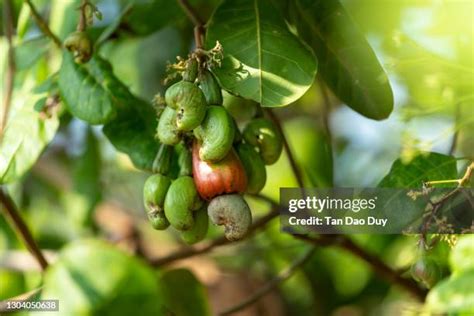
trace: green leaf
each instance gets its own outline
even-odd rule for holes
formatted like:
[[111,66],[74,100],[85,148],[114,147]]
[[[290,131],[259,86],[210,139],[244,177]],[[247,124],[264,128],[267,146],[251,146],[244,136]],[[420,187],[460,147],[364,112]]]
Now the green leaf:
[[426,304],[430,312],[437,315],[448,313],[456,313],[456,315],[470,315],[474,314],[474,293],[473,289],[474,279],[474,270],[470,270],[452,276],[448,279],[441,282],[432,289],[427,296],[427,302]]
[[27,92],[15,94],[6,127],[0,145],[0,184],[9,183],[18,179],[32,167],[45,147],[53,138],[59,125],[59,119],[55,116],[48,118],[42,118],[33,108],[35,103],[43,97],[39,95],[30,95]]
[[22,41],[26,32],[28,29],[31,14],[29,5],[25,3],[23,3],[20,10],[17,23],[17,35],[19,40]]
[[91,124],[103,124],[113,119],[117,114],[117,110],[126,107],[128,103],[133,101],[133,96],[125,85],[114,76],[111,65],[108,62],[97,56],[93,57],[88,63],[80,65],[75,63],[71,54],[67,52],[63,54],[63,60],[59,74],[59,90],[64,101],[70,112],[75,116]]
[[164,273],[160,279],[160,283],[165,307],[174,315],[187,316],[202,316],[211,315],[210,308],[208,304],[208,298],[207,293],[204,287],[188,269],[175,269]]
[[359,113],[369,118],[380,120],[388,117],[393,108],[393,98],[392,91],[385,73],[372,49],[349,15],[338,0],[327,1],[323,0],[295,0],[293,21],[297,27],[299,34],[313,49],[318,57],[321,76],[334,93],[345,103]]
[[156,114],[151,105],[137,98],[135,98],[129,102],[127,109],[122,110],[114,120],[105,125],[103,131],[114,146],[119,150],[129,155],[134,165],[138,168],[147,170],[151,170],[153,162],[159,147],[159,143],[155,138],[156,124],[157,126]]
[[154,271],[136,259],[103,242],[95,240],[81,240],[68,245],[62,250],[57,261],[49,267],[45,274],[43,290],[41,295],[41,299],[54,299],[59,300],[59,311],[57,315],[129,315],[139,314],[144,315],[163,315],[157,280]]
[[123,22],[135,33],[139,35],[148,35],[168,25],[173,24],[178,20],[184,19],[184,15],[176,1],[162,0],[135,0],[135,2],[129,13],[124,17]]
[[[421,188],[424,182],[429,181],[455,179],[457,178],[456,160],[454,157],[436,153],[425,153],[418,156],[408,163],[404,163],[401,159],[397,159],[393,164],[389,172],[382,180],[377,187],[394,188]],[[437,185],[437,187],[443,187],[443,185]],[[448,187],[451,185],[444,185],[444,187]]]
[[474,235],[468,235],[460,237],[460,238],[455,246],[452,250],[450,254],[450,264],[453,272],[459,272],[466,271],[470,269],[474,269]]
[[208,25],[206,44],[208,48],[213,47],[218,40],[223,46],[224,56],[221,67],[213,69],[223,88],[236,95],[259,102],[263,106],[272,107],[283,106],[293,102],[302,96],[309,88],[313,82],[317,67],[317,61],[312,51],[288,30],[284,20],[269,0],[224,0],[214,13]]

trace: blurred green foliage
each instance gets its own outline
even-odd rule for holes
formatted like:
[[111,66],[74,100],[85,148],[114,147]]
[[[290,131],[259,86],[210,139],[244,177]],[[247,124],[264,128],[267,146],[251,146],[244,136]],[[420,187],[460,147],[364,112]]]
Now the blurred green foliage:
[[[153,138],[154,113],[150,105],[154,94],[165,91],[166,62],[174,63],[176,55],[185,56],[193,47],[192,25],[174,1],[150,0],[95,0],[104,18],[87,31],[96,42],[97,54],[112,64],[113,73],[129,94],[123,103],[128,108],[103,129],[89,126],[61,109],[57,118],[44,120],[33,107],[39,103],[38,110],[44,114],[46,100],[57,92],[57,76],[63,56],[41,33],[23,1],[15,0],[14,5],[16,77],[9,125],[0,144],[0,182],[16,182],[8,186],[40,246],[60,253],[58,261],[47,273],[42,284],[38,272],[11,272],[1,265],[13,250],[26,251],[4,219],[0,217],[0,299],[8,298],[44,285],[43,297],[61,299],[61,314],[160,314],[163,308],[184,315],[215,313],[212,293],[205,290],[211,283],[184,270],[155,271],[136,259],[103,243],[80,240],[89,237],[117,239],[129,231],[123,212],[135,220],[144,244],[161,255],[167,250],[182,246],[175,232],[157,232],[144,225],[145,215],[141,199],[146,173],[135,168],[149,169],[157,148]],[[356,79],[343,77],[344,72],[377,73],[366,69],[365,55],[351,46],[354,32],[346,23],[339,27],[348,32],[343,38],[327,29],[327,35],[343,58],[336,63],[321,50],[316,52],[320,66],[317,80],[301,98],[289,106],[277,110],[307,186],[321,187],[342,186],[376,186],[382,178],[381,186],[421,186],[421,181],[451,179],[465,171],[465,157],[473,157],[474,116],[472,110],[474,79],[473,3],[469,1],[402,0],[398,1],[344,0],[342,6],[344,22],[357,25],[357,37],[380,64],[370,68],[385,71],[394,97],[394,110],[387,120],[376,122],[348,109],[344,104],[357,99],[357,106],[350,105],[361,113],[385,102],[384,108],[391,108],[386,94],[377,89],[369,103],[360,100],[361,91],[372,91],[364,85],[360,91]],[[446,242],[440,242],[428,252],[440,267],[442,280],[431,289],[425,306],[417,305],[394,285],[381,280],[366,263],[339,249],[321,248],[297,274],[278,288],[279,298],[287,314],[341,315],[346,309],[360,315],[394,315],[410,309],[466,315],[474,312],[473,239],[463,235],[452,250]],[[304,245],[281,231],[277,220],[254,238],[217,252],[212,258],[220,278],[228,272],[243,273],[256,280],[267,280],[282,270],[306,250]],[[351,236],[357,243],[409,278],[408,269],[419,257],[415,236]],[[63,39],[76,28],[78,0],[33,0],[53,32]],[[287,156],[283,154],[277,163],[267,168],[268,180],[262,193],[278,201],[280,187],[297,187]],[[251,105],[240,112],[238,106],[250,103],[226,94],[224,102],[238,114],[241,128],[253,113]],[[206,22],[220,1],[190,1]],[[3,31],[0,40],[0,67],[3,79],[6,72],[7,43]],[[266,213],[270,206],[248,197],[255,218]],[[328,82],[322,86],[330,95],[327,105],[319,87],[321,78]],[[454,131],[460,132],[454,153],[449,153]],[[369,77],[369,87],[380,83],[377,76]],[[220,236],[219,230],[211,228],[208,239]],[[283,12],[288,1],[274,1]],[[294,35],[298,27],[289,20],[289,29]],[[47,91],[32,91],[37,86],[47,86]],[[307,43],[315,49],[325,43]],[[192,262],[197,271],[201,262]],[[175,298],[181,290],[184,297]]]

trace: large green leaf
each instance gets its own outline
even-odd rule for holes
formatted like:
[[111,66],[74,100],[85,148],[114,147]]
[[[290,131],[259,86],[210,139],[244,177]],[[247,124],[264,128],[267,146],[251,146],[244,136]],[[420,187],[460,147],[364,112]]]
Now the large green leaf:
[[126,107],[129,102],[133,101],[133,97],[126,87],[113,74],[111,65],[106,61],[99,57],[95,56],[87,64],[76,64],[73,59],[71,54],[67,53],[63,53],[63,60],[59,74],[59,87],[61,95],[70,112],[75,116],[91,124],[103,124],[114,118],[119,108]]
[[211,315],[208,300],[207,293],[204,287],[188,269],[176,269],[165,272],[160,279],[160,284],[165,307],[170,311],[172,315],[189,316],[202,316]]
[[284,20],[269,0],[224,0],[214,13],[208,25],[206,45],[210,49],[218,41],[222,44],[224,51],[224,59],[220,68],[216,68],[215,72],[222,86],[231,93],[259,102],[262,106],[273,107],[286,105],[296,100],[304,94],[313,82],[317,67],[317,61],[312,51],[288,30]]
[[[401,159],[397,159],[393,164],[388,174],[383,178],[377,187],[384,188],[405,188],[409,189],[422,188],[423,182],[436,180],[455,179],[457,174],[455,158],[441,154],[435,153],[425,153],[416,157],[411,161],[405,164]],[[379,201],[385,201],[380,207],[392,230],[400,231],[421,226],[422,215],[427,203],[424,199],[413,199],[405,195],[403,190],[382,190],[377,194]],[[451,207],[449,204],[445,207]]]
[[135,33],[139,35],[147,35],[156,31],[185,17],[176,1],[162,0],[135,0],[128,13],[124,16],[123,21],[124,24]]
[[72,114],[91,124],[104,124],[104,132],[111,142],[118,150],[128,154],[136,167],[142,169],[150,169],[159,145],[155,139],[156,115],[151,105],[135,97],[129,90],[114,74],[110,63],[99,57],[95,56],[87,64],[79,65],[74,62],[69,53],[63,55],[63,62],[59,75],[59,86],[61,94]]
[[0,143],[0,184],[12,182],[16,180],[29,170],[36,161],[47,144],[51,141],[55,134],[59,124],[59,119],[55,116],[48,118],[44,118],[37,112],[33,109],[34,105],[41,97],[40,95],[31,95],[31,91],[22,93],[15,93],[12,106],[5,130]]
[[48,268],[44,278],[43,290],[41,295],[41,299],[54,299],[59,300],[59,311],[55,315],[133,315],[138,313],[142,315],[163,315],[161,301],[157,279],[154,272],[141,262],[103,242],[95,240],[82,240],[69,245],[61,251],[58,261]]
[[[388,188],[421,188],[424,182],[428,181],[454,179],[457,179],[456,159],[454,157],[436,153],[425,153],[418,156],[408,163],[404,163],[401,159],[397,159],[393,164],[388,174],[381,181],[378,186]],[[436,187],[442,187],[441,185]]]
[[320,73],[324,80],[336,95],[345,103],[353,109],[366,117],[379,120],[388,117],[393,108],[393,96],[387,77],[376,56],[363,35],[338,0],[294,0],[293,20],[299,33],[314,50],[319,60]]
[[472,269],[452,276],[450,278],[441,282],[432,289],[428,294],[426,304],[430,312],[437,315],[447,314],[454,315],[474,315],[474,292],[473,288],[474,280],[474,270]]
[[119,150],[129,155],[133,163],[137,168],[151,170],[152,164],[158,150],[159,144],[155,138],[155,130],[157,122],[155,113],[151,105],[137,98],[133,98],[128,105],[128,108],[120,111],[115,119],[105,125],[103,131],[114,146]]

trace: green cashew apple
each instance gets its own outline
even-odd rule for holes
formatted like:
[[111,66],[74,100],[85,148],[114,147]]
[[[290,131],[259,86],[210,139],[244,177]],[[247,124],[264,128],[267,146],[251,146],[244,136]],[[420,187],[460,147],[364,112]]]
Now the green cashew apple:
[[73,53],[74,61],[77,63],[84,63],[90,60],[92,56],[93,51],[93,47],[92,42],[86,33],[77,31],[72,33],[68,35],[64,42],[64,47]]
[[153,162],[152,168],[152,172],[160,174],[168,174],[170,168],[173,148],[171,146],[164,144],[160,144],[157,154]]
[[184,231],[181,234],[182,239],[188,244],[193,244],[198,242],[205,238],[208,230],[209,220],[208,214],[207,212],[206,205],[204,205],[199,210],[193,213],[194,221],[194,225],[190,230]]
[[198,63],[196,59],[195,58],[191,58],[186,61],[186,63],[185,70],[182,75],[183,81],[185,81],[193,83],[197,77],[198,71]]
[[194,84],[186,81],[181,81],[174,84],[167,89],[165,93],[165,98],[167,105],[176,111],[176,126],[179,131],[190,131],[200,125],[206,113],[207,104],[202,91]]
[[212,199],[208,207],[208,213],[211,220],[215,225],[224,226],[224,236],[230,241],[234,241],[242,239],[246,234],[251,226],[252,220],[251,212],[248,205],[241,195],[237,194],[230,194],[218,196]]
[[148,214],[148,218],[153,228],[157,230],[164,230],[168,228],[170,224],[165,215],[164,212],[149,212]]
[[440,267],[438,263],[433,259],[422,255],[412,266],[410,270],[413,278],[417,281],[422,283],[426,288],[430,288],[434,286],[442,277],[442,272]]
[[169,188],[165,198],[164,209],[166,217],[172,226],[177,230],[184,231],[191,229],[194,224],[193,212],[199,209],[203,203],[198,194],[192,177],[186,176],[182,176],[173,181]]
[[224,158],[232,147],[235,134],[235,124],[232,118],[222,106],[209,106],[205,117],[201,125],[194,130],[194,135],[200,142],[202,144],[199,152],[200,160],[215,162]]
[[220,87],[216,79],[213,74],[209,71],[205,69],[199,73],[198,77],[199,85],[200,89],[202,90],[208,105],[222,105],[223,101],[222,92]]
[[166,195],[169,188],[171,184],[171,179],[166,176],[160,174],[156,174],[149,177],[146,181],[144,186],[143,193],[144,204],[146,209],[148,213],[148,217],[152,225],[156,229],[165,229],[170,225],[165,217],[163,209]]
[[179,143],[180,139],[181,139],[181,135],[177,128],[176,121],[177,114],[176,111],[169,107],[166,107],[160,117],[157,128],[157,136],[160,142],[164,144],[173,146]]
[[277,161],[281,154],[283,146],[282,138],[275,125],[270,120],[263,118],[257,118],[248,123],[243,132],[243,137],[246,142],[251,145],[258,148],[259,153],[266,165],[271,165]]
[[191,150],[187,148],[183,145],[184,146],[180,146],[178,153],[178,157],[179,175],[182,176],[192,176],[192,155]]
[[257,194],[262,190],[265,185],[266,181],[266,171],[264,162],[260,155],[255,151],[253,147],[245,143],[241,143],[236,146],[237,151],[240,159],[244,167],[247,177],[247,193],[253,194]]

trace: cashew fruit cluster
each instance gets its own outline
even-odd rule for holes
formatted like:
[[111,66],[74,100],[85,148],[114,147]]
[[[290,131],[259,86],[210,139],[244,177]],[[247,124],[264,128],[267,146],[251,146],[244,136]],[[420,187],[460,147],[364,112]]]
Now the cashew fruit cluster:
[[242,239],[247,233],[252,223],[252,215],[249,207],[242,195],[246,193],[256,194],[262,190],[266,181],[266,166],[277,162],[282,150],[282,141],[279,132],[272,122],[262,117],[257,117],[261,112],[256,111],[241,132],[235,119],[223,104],[222,90],[213,74],[195,58],[191,57],[184,63],[185,67],[182,73],[182,80],[170,86],[165,92],[164,100],[166,104],[163,111],[158,114],[157,139],[162,143],[153,166],[153,175],[145,182],[144,193],[144,204],[153,227],[162,230],[170,226],[177,230],[186,243],[192,244],[205,238],[208,230],[209,220],[216,225],[224,226],[224,236],[231,241]]

